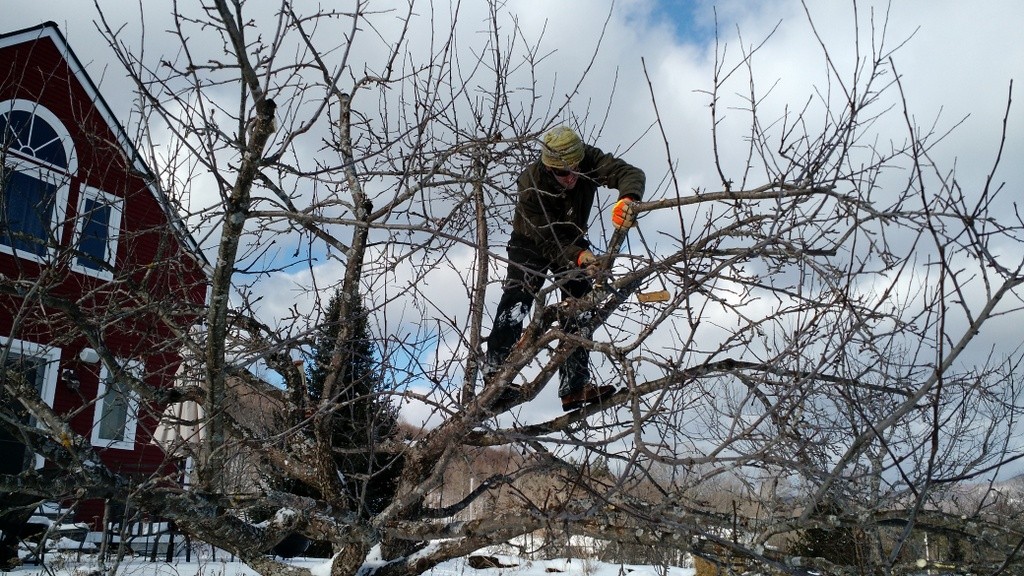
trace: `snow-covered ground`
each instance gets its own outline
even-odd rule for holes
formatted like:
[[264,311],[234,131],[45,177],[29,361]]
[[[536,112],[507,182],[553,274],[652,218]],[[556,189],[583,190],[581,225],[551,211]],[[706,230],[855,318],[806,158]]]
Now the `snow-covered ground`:
[[[611,564],[585,559],[526,560],[509,556],[494,556],[506,567],[477,570],[471,567],[465,559],[450,560],[425,573],[430,576],[549,576],[560,573],[570,575],[597,576],[694,576],[694,569],[671,567],[666,575],[663,567]],[[242,563],[220,559],[205,559],[186,562],[181,557],[170,563],[148,561],[135,558],[122,562],[117,573],[124,576],[258,576],[255,572]],[[74,555],[66,557],[54,554],[49,556],[45,567],[28,564],[7,573],[16,576],[44,576],[81,575],[89,572],[94,566],[74,561]],[[315,576],[329,576],[329,566],[324,559],[312,559],[301,558],[287,561],[294,565],[309,568]]]
[[[468,557],[445,562],[424,574],[431,576],[547,576],[559,573],[576,576],[694,576],[694,568],[606,563],[584,558],[541,560],[532,560],[514,555],[516,550],[537,548],[538,542],[532,535],[514,539],[507,545],[484,548],[471,555],[494,559],[502,567],[485,569],[472,568]],[[129,526],[127,546],[135,549],[138,555],[126,555],[115,568],[118,576],[259,576],[256,572],[234,559],[229,553],[204,543],[194,542],[186,549],[184,538],[179,536],[174,542],[175,554],[172,562],[150,561],[148,551],[155,544],[159,552],[158,558],[163,558],[169,541],[166,523],[142,523]],[[68,511],[42,510],[30,522],[47,528],[53,536],[48,538],[43,567],[33,563],[36,554],[23,542],[18,553],[24,564],[9,572],[0,572],[0,576],[86,576],[96,570],[96,555],[101,533],[89,532],[86,524],[61,524],[50,519],[54,516],[66,516]],[[298,557],[284,562],[309,569],[314,576],[330,576],[330,559]],[[600,550],[600,542],[577,534],[564,543],[579,551]],[[106,561],[106,569],[114,568],[115,560],[111,558]],[[376,548],[370,555],[370,561],[379,560]],[[420,554],[428,553],[438,542],[428,545]]]

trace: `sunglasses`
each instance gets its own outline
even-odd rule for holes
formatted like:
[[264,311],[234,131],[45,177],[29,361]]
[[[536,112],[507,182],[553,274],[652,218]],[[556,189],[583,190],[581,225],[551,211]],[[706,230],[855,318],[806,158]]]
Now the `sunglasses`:
[[575,168],[579,167],[575,167],[571,169],[549,167],[550,171],[554,176],[563,178],[574,174],[578,174]]

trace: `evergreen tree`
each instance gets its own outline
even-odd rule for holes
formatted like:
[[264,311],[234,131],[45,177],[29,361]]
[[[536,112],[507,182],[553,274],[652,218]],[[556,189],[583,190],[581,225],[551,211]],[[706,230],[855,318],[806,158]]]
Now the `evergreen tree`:
[[387,395],[383,372],[368,326],[368,312],[359,300],[347,319],[340,318],[342,293],[336,292],[330,300],[325,322],[318,328],[307,381],[311,398],[316,402],[321,402],[325,383],[331,371],[330,364],[341,325],[348,326],[351,336],[343,345],[347,347],[346,361],[338,369],[336,391],[331,402],[336,406],[333,422],[332,445],[338,470],[345,479],[354,508],[365,518],[380,512],[392,500],[401,470],[401,463],[396,454],[383,453],[380,443],[397,433],[398,410]]

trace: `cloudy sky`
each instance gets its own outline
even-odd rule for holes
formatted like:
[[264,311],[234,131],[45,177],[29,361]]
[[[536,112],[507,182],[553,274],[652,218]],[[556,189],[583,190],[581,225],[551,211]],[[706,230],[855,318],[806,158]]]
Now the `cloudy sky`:
[[[513,0],[503,4],[528,38],[542,38],[545,49],[552,51],[548,71],[574,81],[605,28],[597,59],[571,114],[578,119],[589,105],[594,118],[585,124],[596,127],[606,105],[611,114],[598,144],[610,149],[634,142],[651,119],[650,92],[641,72],[641,59],[647,66],[664,123],[682,162],[680,173],[699,186],[714,185],[706,179],[707,106],[715,55],[715,24],[717,19],[719,50],[732,65],[743,49],[760,43],[778,26],[754,61],[765,92],[773,82],[771,105],[800,104],[823,79],[824,67],[819,41],[833,53],[837,65],[848,78],[856,65],[855,40],[859,38],[860,59],[870,54],[872,35],[879,39],[885,21],[885,50],[907,41],[893,56],[912,110],[923,125],[933,118],[951,124],[965,116],[971,116],[951,145],[958,157],[970,159],[990,153],[983,145],[999,129],[1009,83],[1024,71],[1024,40],[1018,30],[1024,22],[1024,5],[1013,0],[993,0],[969,3],[952,0],[911,0],[892,3],[858,1],[856,19],[853,2],[773,0],[759,2],[695,0],[621,0],[617,2],[585,0]],[[57,23],[117,114],[129,117],[133,92],[96,28],[97,11],[90,2],[63,0],[36,2],[2,1],[5,32],[51,20]],[[130,42],[144,37],[148,56],[175,57],[180,49],[166,32],[171,27],[167,11],[157,2],[140,3],[134,0],[99,0],[99,4],[113,28],[123,27],[122,37]],[[484,9],[462,6],[466,29],[479,31]],[[398,8],[394,24],[405,2],[375,1],[370,9]],[[656,164],[658,159],[635,154],[638,164]],[[276,1],[249,3],[255,7],[274,7]],[[1013,114],[1011,128],[1020,125],[1021,114]],[[808,23],[808,14],[816,26],[817,37]],[[398,32],[383,29],[381,38]]]
[[[914,123],[943,132],[955,127],[953,134],[931,151],[938,161],[956,161],[961,180],[968,186],[980,186],[995,157],[1011,81],[1019,103],[1024,75],[1024,3],[1017,1],[905,0],[892,3],[813,0],[716,1],[706,0],[508,0],[503,6],[506,31],[514,21],[524,38],[541,41],[548,56],[541,62],[538,86],[558,101],[591,66],[571,105],[556,119],[577,125],[602,149],[618,152],[648,172],[649,198],[669,193],[670,152],[681,188],[720,189],[720,180],[714,166],[709,97],[718,60],[723,71],[735,70],[750,47],[760,46],[753,60],[755,84],[763,99],[758,106],[773,118],[829,89],[829,73],[822,47],[827,50],[840,78],[850,82],[876,54],[891,55]],[[4,32],[55,21],[119,118],[132,118],[132,89],[96,28],[97,10],[91,3],[74,0],[1,0]],[[99,4],[112,27],[122,27],[125,40],[137,40],[149,58],[178,56],[179,47],[166,32],[171,25],[162,2],[100,0]],[[262,282],[256,289],[278,297],[267,299],[265,315],[281,317],[292,304],[308,308],[310,276],[329,287],[342,272],[335,261],[320,266],[279,274]],[[723,109],[721,154],[735,174],[744,174],[746,117],[739,104],[749,86],[745,80],[721,96],[734,107]],[[1022,189],[1024,176],[1024,112],[1018,104],[1010,113],[1004,162],[998,175],[1012,191]],[[486,15],[482,2],[465,2],[459,19],[466,38],[456,48],[471,53]],[[368,60],[398,34],[398,19],[381,18],[377,30],[378,44],[352,56]],[[426,44],[431,38],[429,21],[420,20],[410,34]],[[901,138],[899,124],[874,126],[881,138]],[[403,8],[404,2],[374,1],[370,8]],[[410,309],[396,309],[394,323],[407,322]],[[669,153],[653,123],[659,118],[665,130]],[[487,297],[492,310],[498,295],[494,289]],[[271,35],[271,18],[263,32]],[[251,5],[274,6],[270,0]],[[442,275],[435,284],[448,285]]]

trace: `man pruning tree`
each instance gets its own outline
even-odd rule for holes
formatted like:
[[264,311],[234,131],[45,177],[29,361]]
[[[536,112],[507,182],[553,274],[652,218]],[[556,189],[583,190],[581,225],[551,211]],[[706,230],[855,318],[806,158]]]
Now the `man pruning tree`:
[[[518,195],[509,245],[507,274],[488,343],[484,375],[485,381],[498,370],[522,334],[524,320],[549,271],[560,288],[564,299],[581,298],[593,290],[592,280],[600,268],[586,235],[598,186],[613,188],[619,192],[611,217],[616,228],[630,228],[636,219],[629,203],[642,199],[645,185],[645,172],[616,157],[584,143],[572,129],[560,125],[543,135],[540,158],[526,167],[517,179]],[[616,387],[608,385],[598,386],[591,380],[588,349],[579,346],[560,368],[560,384],[558,392],[565,412],[587,404],[599,402],[614,394]],[[580,333],[586,322],[578,317],[565,322],[564,329],[570,333]],[[502,396],[510,402],[518,396],[518,387],[512,385]]]

